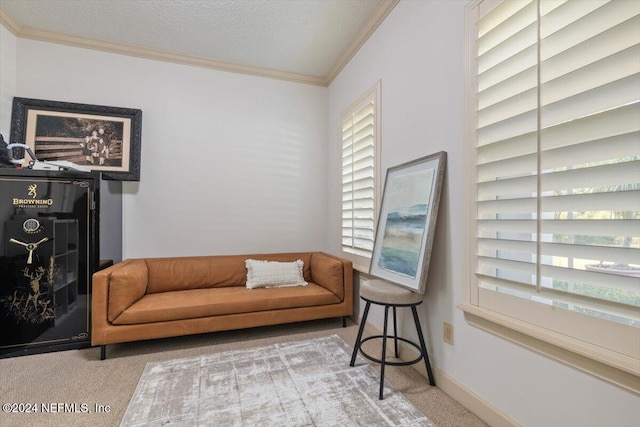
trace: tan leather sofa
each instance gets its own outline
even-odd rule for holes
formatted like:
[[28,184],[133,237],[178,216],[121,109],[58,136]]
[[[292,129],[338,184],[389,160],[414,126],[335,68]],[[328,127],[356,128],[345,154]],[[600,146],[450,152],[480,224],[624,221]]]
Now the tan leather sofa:
[[[351,261],[320,252],[300,253],[163,258],[129,259],[93,274],[92,317],[92,346],[101,345],[101,359],[105,359],[107,344],[245,328],[343,316],[343,325],[353,309],[353,273]],[[305,286],[273,288],[247,289],[245,259],[288,262],[300,259],[304,262],[303,277],[309,284]]]

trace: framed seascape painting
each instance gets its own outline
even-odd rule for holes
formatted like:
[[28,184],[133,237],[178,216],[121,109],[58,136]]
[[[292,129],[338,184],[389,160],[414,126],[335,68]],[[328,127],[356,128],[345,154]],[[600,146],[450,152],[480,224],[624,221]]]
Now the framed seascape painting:
[[440,152],[393,167],[387,170],[370,271],[371,275],[384,279],[416,292],[424,293],[429,266],[441,192],[446,162],[446,152]]
[[101,171],[104,179],[131,181],[139,181],[140,176],[141,133],[142,111],[137,109],[81,104],[24,98],[14,98],[12,114],[10,142],[26,144],[30,147],[39,161],[68,161],[90,170]]

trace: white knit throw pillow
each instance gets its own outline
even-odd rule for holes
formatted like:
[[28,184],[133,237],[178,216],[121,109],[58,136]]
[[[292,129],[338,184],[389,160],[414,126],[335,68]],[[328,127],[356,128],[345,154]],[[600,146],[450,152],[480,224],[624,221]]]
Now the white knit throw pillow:
[[304,263],[301,259],[293,262],[285,262],[267,261],[247,259],[245,263],[247,270],[247,278],[246,285],[247,289],[282,287],[303,286],[309,284],[304,280],[303,273],[303,269]]

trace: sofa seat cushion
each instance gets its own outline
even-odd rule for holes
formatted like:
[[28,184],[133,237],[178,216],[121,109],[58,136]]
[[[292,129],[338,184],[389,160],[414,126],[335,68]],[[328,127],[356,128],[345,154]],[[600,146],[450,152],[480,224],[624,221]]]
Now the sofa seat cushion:
[[303,307],[336,304],[342,302],[335,294],[314,283],[310,283],[306,286],[296,287],[257,289],[247,289],[243,287],[232,287],[201,289],[194,289],[147,294],[124,311],[111,323],[121,325],[128,325],[214,316]]

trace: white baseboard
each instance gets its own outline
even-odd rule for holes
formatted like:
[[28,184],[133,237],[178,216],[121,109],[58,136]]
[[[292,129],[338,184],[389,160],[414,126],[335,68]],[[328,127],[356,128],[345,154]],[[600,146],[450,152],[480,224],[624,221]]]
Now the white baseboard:
[[[431,363],[437,387],[462,405],[492,427],[520,427],[520,424],[487,401],[474,393],[452,377]],[[419,356],[419,352],[410,345],[400,342],[400,359],[406,361],[415,359]],[[368,322],[365,325],[366,336],[375,335],[380,335],[383,333]],[[426,366],[421,362],[410,366],[427,378]],[[393,340],[389,340],[387,344],[387,351],[393,352]]]

